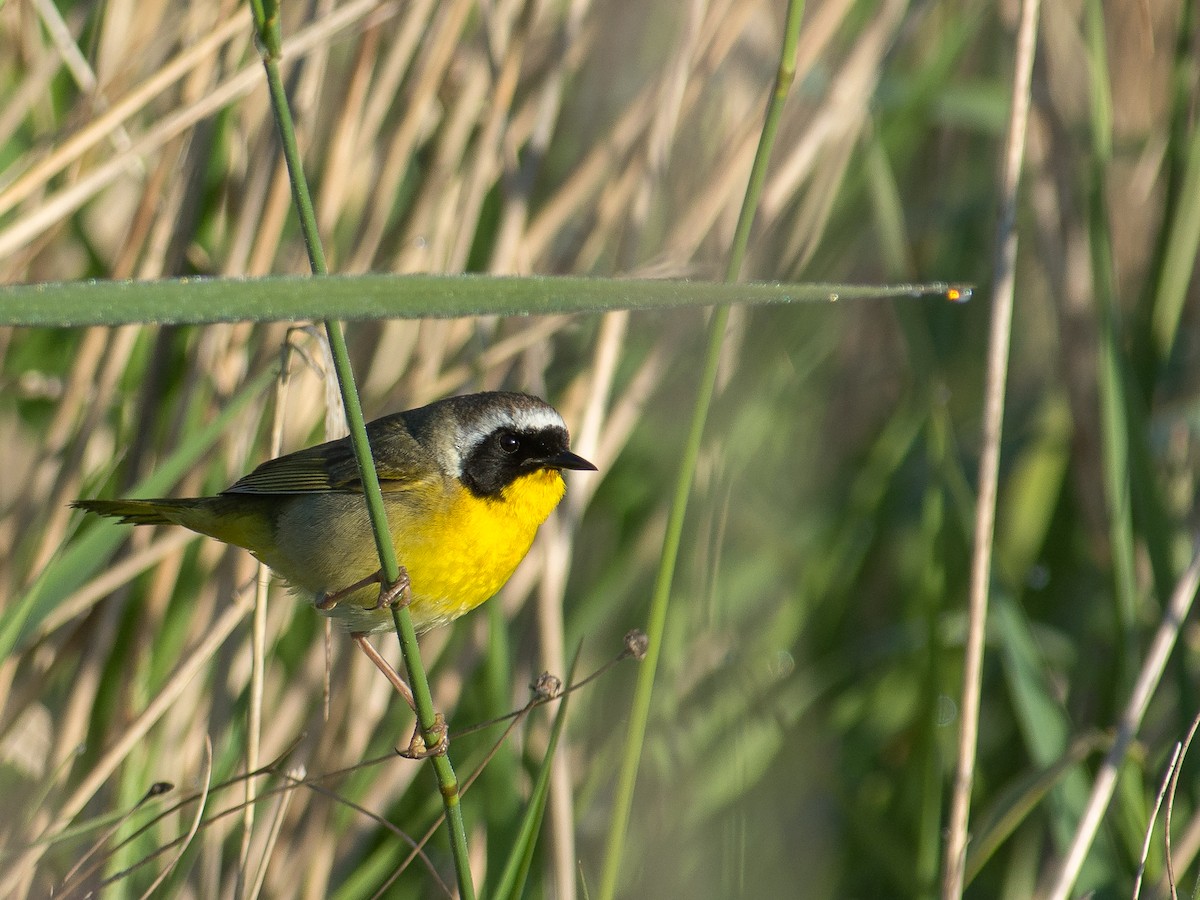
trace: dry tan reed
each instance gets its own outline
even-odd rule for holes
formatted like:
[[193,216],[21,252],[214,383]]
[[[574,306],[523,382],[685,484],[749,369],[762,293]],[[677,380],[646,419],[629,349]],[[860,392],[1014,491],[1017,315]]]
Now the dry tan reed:
[[[68,886],[73,897],[144,861],[121,885],[191,897],[370,897],[410,848],[362,808],[417,837],[437,815],[432,784],[416,764],[394,759],[325,779],[384,753],[411,730],[377,671],[276,585],[260,618],[258,684],[250,609],[256,569],[247,554],[183,534],[138,530],[101,549],[66,504],[75,497],[125,494],[190,450],[197,456],[162,492],[185,496],[220,490],[274,450],[297,448],[343,428],[324,346],[311,330],[237,324],[198,329],[146,327],[0,333],[0,634],[20,632],[0,671],[0,800],[15,813],[0,821],[0,897],[41,897],[59,889],[99,832],[72,833],[132,809],[155,780],[177,785],[152,811],[206,792],[203,820],[188,801],[125,846],[102,841],[99,868]],[[630,852],[629,894],[779,895],[799,867],[813,896],[928,894],[936,883],[948,758],[940,697],[957,695],[958,639],[977,427],[982,318],[968,310],[773,310],[736,316],[687,545]],[[1008,682],[986,665],[978,799],[985,806],[1068,754],[1069,736],[1108,725],[1181,560],[1194,499],[1193,352],[1170,329],[1195,320],[1189,241],[1167,253],[1162,229],[1177,218],[1186,238],[1185,139],[1195,141],[1185,86],[1196,57],[1183,3],[1046,5],[1034,84],[1009,421],[1019,438],[1002,442],[996,581],[1027,607],[995,627]],[[760,0],[519,2],[322,0],[284,6],[285,73],[332,270],[339,271],[712,275],[722,272],[775,65],[780,5]],[[0,4],[0,282],[302,273],[308,268],[244,5],[231,1],[62,4]],[[588,671],[642,618],[698,357],[699,315],[616,314],[352,324],[347,333],[369,416],[458,392],[510,386],[550,396],[605,479],[577,479],[534,552],[487,612],[422,638],[437,703],[459,727],[520,707],[543,668],[560,674],[580,635]],[[796,77],[751,245],[750,277],[878,280],[935,277],[986,283],[1014,5],[824,1],[807,10]],[[629,685],[619,670],[580,696],[558,760],[534,895],[569,900],[593,883]],[[480,883],[494,882],[550,731],[541,711],[513,736],[468,796],[469,838]],[[1115,449],[1103,414],[1104,304],[1110,300],[1130,367],[1132,478],[1141,508],[1124,543],[1105,481]],[[1055,842],[1073,826],[1076,767],[981,875],[984,890],[1017,896],[1055,861]],[[1184,662],[1177,687],[1151,699],[1145,795],[1152,802],[1163,748],[1173,744],[1194,665]],[[261,387],[208,448],[196,438],[257,376],[278,366],[287,344],[287,388]],[[429,896],[446,861],[438,843],[395,886],[396,896]],[[1121,880],[1121,833],[1096,849],[1081,884]],[[1195,804],[1179,800],[1176,867],[1192,864],[1200,843]],[[1132,598],[1119,616],[1110,596],[1113,559],[1131,561]],[[454,744],[463,772],[485,755],[486,736]],[[242,784],[248,757],[276,768]],[[1149,302],[1181,282],[1179,308]],[[122,840],[151,815],[142,808],[117,833]],[[1030,585],[1051,571],[1052,599]],[[1099,640],[1118,663],[1092,659]],[[1121,822],[1138,817],[1128,791]]]

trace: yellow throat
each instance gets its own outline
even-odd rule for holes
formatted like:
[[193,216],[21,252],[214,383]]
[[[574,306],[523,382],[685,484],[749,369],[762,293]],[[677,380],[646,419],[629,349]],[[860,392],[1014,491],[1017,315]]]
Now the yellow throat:
[[564,495],[565,485],[559,471],[543,470],[518,478],[503,490],[499,499],[482,499],[463,489],[438,522],[432,522],[424,530],[429,540],[397,548],[401,564],[406,567],[412,584],[411,612],[418,630],[445,623],[468,612],[491,597],[505,583],[528,552],[538,529]]

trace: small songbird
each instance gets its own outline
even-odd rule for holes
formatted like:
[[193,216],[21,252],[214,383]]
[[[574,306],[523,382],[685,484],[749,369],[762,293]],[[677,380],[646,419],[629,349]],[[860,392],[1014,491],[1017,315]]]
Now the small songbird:
[[[490,392],[454,397],[373,421],[366,426],[396,554],[408,577],[407,599],[414,626],[419,632],[450,622],[489,599],[507,581],[530,548],[536,532],[565,493],[561,470],[596,470],[594,465],[570,451],[568,432],[560,415],[543,400],[520,393]],[[246,549],[351,632],[360,635],[393,627],[391,613],[380,602],[379,561],[356,462],[348,437],[269,460],[216,496],[186,499],[79,500],[74,506],[133,524],[175,524]]]

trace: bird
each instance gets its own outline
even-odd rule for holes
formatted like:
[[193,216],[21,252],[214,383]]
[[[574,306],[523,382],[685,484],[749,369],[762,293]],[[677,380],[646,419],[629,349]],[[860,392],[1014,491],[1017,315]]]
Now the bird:
[[529,394],[497,391],[454,396],[372,421],[366,428],[382,491],[392,542],[403,573],[398,585],[381,585],[380,563],[359,472],[349,437],[332,441],[268,460],[216,496],[176,499],[81,499],[71,504],[86,511],[137,525],[175,524],[247,550],[356,638],[393,627],[390,605],[402,594],[417,633],[451,622],[489,599],[507,582],[532,545],[536,532],[565,494],[563,470],[596,471],[595,465],[570,450],[568,431],[560,414],[548,403]]

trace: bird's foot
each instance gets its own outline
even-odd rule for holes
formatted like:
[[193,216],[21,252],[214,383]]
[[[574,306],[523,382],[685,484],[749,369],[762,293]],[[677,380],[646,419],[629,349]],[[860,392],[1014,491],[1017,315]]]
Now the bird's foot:
[[447,723],[442,713],[438,712],[435,716],[435,722],[427,733],[433,740],[432,744],[427,743],[425,733],[418,722],[415,727],[409,745],[406,749],[397,751],[400,756],[408,759],[419,760],[447,754],[449,744],[449,735]]
[[379,573],[380,589],[376,603],[371,609],[398,608],[407,607],[411,602],[411,583],[407,570],[401,566],[396,580],[390,583],[384,583],[381,573]]
[[322,593],[315,602],[316,608],[323,611],[331,609],[340,602],[363,588],[373,584],[379,584],[379,593],[375,604],[368,609],[375,610],[389,608],[403,608],[411,602],[411,583],[406,569],[401,565],[398,577],[394,582],[385,583],[383,573],[379,570],[340,590]]

